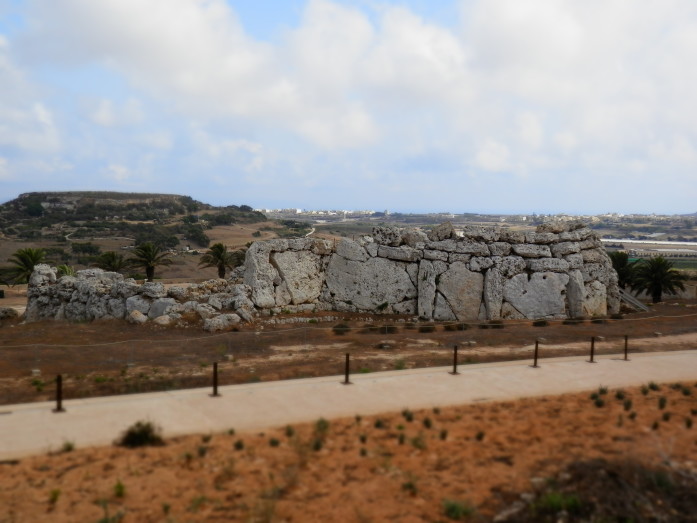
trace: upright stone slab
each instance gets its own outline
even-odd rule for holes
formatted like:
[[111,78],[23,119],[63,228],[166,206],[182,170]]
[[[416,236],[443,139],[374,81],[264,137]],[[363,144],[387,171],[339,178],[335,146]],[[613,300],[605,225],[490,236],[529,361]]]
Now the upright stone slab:
[[418,280],[418,296],[417,300],[418,316],[424,319],[429,319],[433,318],[434,303],[436,290],[436,282],[435,284],[436,273],[432,262],[427,260],[421,260],[419,265]]
[[311,303],[317,299],[320,293],[324,279],[323,275],[320,269],[320,256],[308,251],[288,251],[280,253],[273,253],[270,259],[287,286],[293,304]]
[[532,274],[528,281],[528,274],[519,274],[507,281],[504,286],[504,299],[527,318],[559,318],[566,317],[565,300],[566,285],[569,279],[569,275],[549,272],[539,272]]
[[456,262],[451,264],[448,270],[441,274],[437,286],[437,290],[445,297],[458,320],[464,320],[478,317],[482,301],[482,297],[484,278],[482,274],[468,270],[466,265],[461,262]]

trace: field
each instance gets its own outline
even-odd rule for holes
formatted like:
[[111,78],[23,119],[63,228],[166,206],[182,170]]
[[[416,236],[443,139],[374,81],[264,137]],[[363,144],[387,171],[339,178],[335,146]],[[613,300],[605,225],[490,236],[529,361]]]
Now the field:
[[693,422],[697,416],[697,383],[653,384],[644,387],[551,397],[427,410],[387,413],[377,416],[347,418],[279,428],[260,433],[236,434],[232,426],[228,432],[166,439],[164,446],[134,448],[112,447],[75,449],[69,441],[56,453],[0,463],[0,521],[117,521],[130,522],[183,521],[350,521],[490,521],[498,514],[502,521],[694,521],[697,513],[697,465],[694,460],[697,438]]

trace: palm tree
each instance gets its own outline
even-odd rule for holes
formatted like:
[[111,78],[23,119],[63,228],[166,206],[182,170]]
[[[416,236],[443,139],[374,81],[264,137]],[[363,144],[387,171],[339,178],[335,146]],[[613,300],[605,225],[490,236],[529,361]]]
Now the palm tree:
[[113,251],[106,251],[98,256],[94,264],[97,267],[106,271],[113,272],[119,272],[127,268],[128,262],[124,258],[124,256]]
[[221,243],[216,243],[203,255],[198,266],[209,267],[217,267],[219,278],[225,278],[226,269],[232,269],[240,265],[244,262],[244,251],[240,250],[232,252],[228,252],[227,247]]
[[625,289],[627,285],[631,286],[637,261],[631,262],[630,263],[628,253],[619,251],[608,252],[608,254],[612,262],[613,267],[617,273],[618,277],[618,284],[620,288]]
[[686,275],[682,274],[673,268],[673,263],[660,256],[643,260],[637,264],[634,274],[633,280],[631,284],[632,290],[639,292],[645,292],[651,295],[653,303],[657,303],[661,301],[663,293],[676,294],[676,289],[684,290],[684,286],[683,282],[687,279]]
[[33,271],[35,266],[43,262],[46,256],[46,252],[41,248],[26,248],[17,250],[8,260],[13,265],[3,270],[3,278],[6,283],[11,282],[12,284],[23,283],[27,283]]
[[156,245],[151,242],[145,242],[135,247],[133,253],[133,257],[128,260],[130,266],[135,267],[144,267],[147,281],[153,281],[155,269],[158,266],[170,265],[172,261],[169,257],[169,253],[162,250],[160,246]]

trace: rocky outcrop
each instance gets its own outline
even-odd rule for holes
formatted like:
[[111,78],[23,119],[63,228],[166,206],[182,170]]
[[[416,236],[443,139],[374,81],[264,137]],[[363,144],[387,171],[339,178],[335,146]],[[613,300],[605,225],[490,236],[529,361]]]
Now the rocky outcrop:
[[48,318],[74,320],[125,319],[138,323],[150,321],[167,326],[198,320],[209,331],[227,330],[242,321],[251,322],[260,314],[288,312],[338,311],[416,315],[427,320],[527,319],[596,316],[619,312],[618,278],[598,238],[582,224],[546,224],[526,233],[504,228],[469,226],[458,232],[447,222],[426,233],[416,228],[375,227],[372,235],[352,240],[344,238],[334,242],[314,238],[278,239],[253,243],[247,252],[244,267],[236,270],[231,280],[211,280],[194,286],[166,288],[159,282],[140,285],[118,274],[91,269],[58,279],[54,268],[40,264],[30,278],[26,319],[32,321]]

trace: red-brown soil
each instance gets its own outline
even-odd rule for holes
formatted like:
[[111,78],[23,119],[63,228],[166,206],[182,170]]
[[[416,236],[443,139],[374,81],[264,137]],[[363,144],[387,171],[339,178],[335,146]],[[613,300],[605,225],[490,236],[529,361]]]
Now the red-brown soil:
[[658,390],[631,388],[618,397],[615,390],[599,395],[604,404],[597,407],[588,393],[418,411],[412,415],[396,413],[329,421],[325,431],[319,423],[269,430],[264,433],[200,435],[168,439],[165,446],[133,449],[114,447],[75,449],[48,455],[41,455],[0,464],[0,522],[39,521],[67,522],[82,521],[154,522],[159,521],[358,521],[448,521],[460,511],[463,520],[489,521],[510,506],[519,510],[508,519],[514,521],[619,521],[619,517],[642,521],[694,521],[697,510],[697,427],[690,426],[697,415],[697,383],[662,384]]
[[[620,353],[624,346],[624,335],[629,335],[630,352],[691,349],[697,347],[697,307],[663,304],[648,313],[627,315],[624,320],[608,320],[604,323],[585,322],[571,325],[557,321],[543,327],[533,327],[530,321],[505,323],[503,328],[483,328],[473,325],[463,331],[454,326],[401,322],[396,318],[377,316],[369,323],[364,316],[348,315],[339,321],[272,326],[259,324],[241,327],[239,331],[213,335],[203,332],[197,325],[187,329],[167,329],[153,325],[135,326],[119,321],[84,323],[43,322],[23,324],[18,320],[0,322],[0,404],[48,400],[53,398],[53,379],[62,373],[66,399],[115,394],[207,386],[211,379],[211,363],[219,361],[221,385],[341,374],[343,370],[344,353],[350,353],[353,372],[370,372],[420,367],[449,365],[452,361],[452,346],[459,344],[461,364],[531,358],[536,337],[544,337],[545,342],[540,345],[541,358],[588,354],[590,336],[604,336],[605,340],[596,342],[596,354]],[[332,328],[339,324],[348,325],[349,332],[339,335]]]

